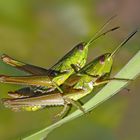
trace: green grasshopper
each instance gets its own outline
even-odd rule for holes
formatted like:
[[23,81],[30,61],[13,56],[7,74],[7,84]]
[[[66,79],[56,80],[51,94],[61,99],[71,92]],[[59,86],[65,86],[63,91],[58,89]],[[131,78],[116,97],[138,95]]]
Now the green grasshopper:
[[64,83],[64,82],[70,75],[74,73],[74,68],[77,70],[81,69],[85,64],[86,62],[88,51],[88,47],[97,39],[102,36],[106,35],[106,34],[119,28],[120,27],[116,27],[109,30],[101,34],[100,33],[105,27],[115,16],[113,16],[108,20],[94,36],[89,42],[85,43],[81,43],[79,44],[75,47],[62,58],[53,66],[49,69],[48,70],[46,69],[31,65],[15,60],[10,57],[6,55],[4,55],[1,57],[4,62],[19,69],[29,73],[33,75],[23,76],[11,76],[1,75],[0,78],[0,82],[18,84],[23,85],[27,85],[34,86],[33,88],[38,88],[45,90],[45,88],[50,89],[51,91],[55,89],[56,87],[61,93],[63,92],[59,86]]
[[39,109],[45,108],[47,106],[64,106],[63,110],[57,115],[60,116],[65,113],[71,103],[74,106],[79,109],[84,113],[86,113],[84,109],[81,105],[77,103],[78,100],[89,94],[93,91],[94,87],[104,84],[105,84],[112,80],[128,81],[132,79],[116,78],[109,78],[110,73],[111,73],[113,62],[113,58],[118,51],[119,51],[122,46],[127,43],[128,40],[134,36],[137,32],[137,30],[136,30],[130,34],[112,53],[107,53],[100,56],[95,59],[85,66],[79,71],[69,77],[60,87],[64,90],[63,94],[61,93],[57,90],[52,91],[48,94],[39,95],[30,97],[16,98],[12,99],[10,98],[3,99],[3,103],[6,107],[10,108],[15,111],[25,110],[28,111],[35,111]]

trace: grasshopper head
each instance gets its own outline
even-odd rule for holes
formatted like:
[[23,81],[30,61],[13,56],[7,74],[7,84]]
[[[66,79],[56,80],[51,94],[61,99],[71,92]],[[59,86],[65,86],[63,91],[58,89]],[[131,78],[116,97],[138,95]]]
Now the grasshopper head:
[[86,43],[82,42],[83,43],[80,43],[74,47],[74,48],[71,52],[69,56],[67,61],[69,61],[66,63],[70,64],[68,63],[71,62],[73,63],[71,64],[77,65],[81,68],[85,65],[87,57],[88,51],[88,45],[87,47]]
[[[108,53],[101,55],[99,58],[99,65],[102,70],[101,73],[101,75],[110,73],[112,68],[113,60],[113,58],[112,58],[110,53]],[[99,75],[100,75],[100,74],[99,73]]]
[[104,54],[96,58],[88,64],[82,69],[81,70],[81,74],[82,72],[85,73],[85,72],[91,75],[98,76],[96,75],[102,76],[106,74],[109,74],[111,71],[112,66],[113,62],[113,60],[110,53],[105,53],[107,54]]

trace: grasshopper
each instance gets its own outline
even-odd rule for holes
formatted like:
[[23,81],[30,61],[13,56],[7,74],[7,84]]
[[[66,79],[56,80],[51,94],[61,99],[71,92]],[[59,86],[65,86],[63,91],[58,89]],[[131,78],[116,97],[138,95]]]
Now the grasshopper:
[[9,98],[3,99],[3,103],[6,107],[10,108],[15,111],[25,110],[28,111],[35,111],[39,109],[45,108],[47,106],[64,106],[63,110],[56,116],[60,116],[63,115],[71,104],[82,111],[84,114],[85,112],[84,108],[77,102],[78,100],[89,94],[93,91],[94,87],[105,84],[113,80],[127,81],[131,81],[133,79],[115,78],[110,78],[110,74],[112,69],[113,61],[113,59],[115,55],[120,49],[123,46],[127,43],[129,39],[133,37],[137,32],[137,30],[136,30],[130,34],[127,38],[123,40],[121,44],[111,53],[107,53],[100,56],[96,58],[88,64],[85,66],[79,71],[74,74],[71,75],[60,87],[64,90],[63,94],[58,91],[57,89],[53,91],[52,91],[48,94],[39,95],[30,97],[16,98]]
[[[28,85],[33,87],[33,89],[35,88],[43,90],[47,89],[54,90],[56,87],[62,94],[63,92],[59,86],[64,83],[64,82],[70,75],[74,73],[74,67],[77,71],[80,69],[85,65],[87,57],[88,51],[88,47],[97,39],[102,36],[106,35],[106,34],[119,28],[120,27],[116,27],[109,30],[101,34],[100,33],[105,27],[115,16],[114,16],[110,18],[92,38],[89,42],[85,43],[81,43],[76,46],[69,52],[63,57],[53,66],[49,69],[39,68],[41,67],[31,65],[15,60],[12,58],[6,55],[3,55],[1,58],[3,61],[4,62],[10,65],[15,67],[20,70],[22,70],[32,75],[24,76],[12,76],[0,75],[0,82],[6,83],[10,83],[24,85]],[[29,89],[24,89],[27,90]]]

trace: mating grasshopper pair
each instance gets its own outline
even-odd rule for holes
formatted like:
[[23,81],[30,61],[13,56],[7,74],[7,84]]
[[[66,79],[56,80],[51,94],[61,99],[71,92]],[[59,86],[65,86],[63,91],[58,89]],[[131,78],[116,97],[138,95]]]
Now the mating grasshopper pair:
[[49,70],[35,66],[34,66],[17,61],[5,55],[2,56],[2,60],[8,64],[22,70],[23,70],[33,75],[19,77],[15,77],[0,75],[0,82],[7,83],[19,84],[24,85],[28,85],[28,87],[9,93],[12,98],[7,98],[2,100],[4,105],[14,110],[20,110],[33,111],[44,108],[47,106],[57,106],[61,105],[65,107],[59,115],[62,115],[67,109],[70,103],[83,112],[85,112],[81,105],[77,103],[78,100],[92,92],[93,88],[96,86],[108,83],[111,80],[128,80],[130,79],[113,78],[109,78],[110,73],[112,68],[113,61],[113,57],[118,51],[137,31],[132,32],[112,53],[107,53],[102,55],[95,59],[85,66],[86,60],[87,58],[88,48],[95,40],[111,31],[118,29],[119,27],[113,28],[101,34],[99,34],[105,26],[109,23],[110,19],[100,30],[88,43],[81,43],[75,47],[57,63]]

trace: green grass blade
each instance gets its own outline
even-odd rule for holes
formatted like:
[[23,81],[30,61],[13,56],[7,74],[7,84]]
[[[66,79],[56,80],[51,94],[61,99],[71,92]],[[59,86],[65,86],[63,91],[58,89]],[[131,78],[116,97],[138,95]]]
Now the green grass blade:
[[[121,90],[123,88],[126,86],[127,86],[128,82],[120,81],[113,81],[109,83],[101,90],[91,99],[82,107],[84,107],[86,112],[90,111],[91,110],[97,106],[111,97]],[[22,139],[25,140],[39,140],[44,138],[53,130],[58,127],[59,127],[65,123],[66,123],[84,114],[80,111],[78,110],[57,122],[43,129],[38,131],[31,135],[24,138]],[[140,50],[122,69],[115,77],[120,78],[124,78],[135,79],[140,73]]]

